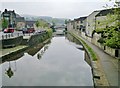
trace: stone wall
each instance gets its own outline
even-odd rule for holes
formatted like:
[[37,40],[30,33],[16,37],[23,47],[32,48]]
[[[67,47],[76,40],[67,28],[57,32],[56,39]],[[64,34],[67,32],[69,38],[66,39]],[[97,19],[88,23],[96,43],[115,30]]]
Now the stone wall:
[[20,45],[23,39],[23,36],[20,36],[18,37],[7,39],[0,40],[1,43],[2,41],[2,47],[1,48],[13,47],[16,46]]
[[50,37],[46,31],[45,33],[40,34],[42,33],[39,34],[33,35],[27,40],[27,44],[30,46],[41,43],[42,42],[49,38],[50,38]]
[[100,34],[95,33],[93,37],[94,38],[92,38],[85,36],[85,33],[83,32],[81,32],[81,36],[88,41],[95,45],[101,49],[106,53],[114,57],[119,58],[120,58],[120,49],[114,49],[104,45],[98,42],[97,42],[101,36]]
[[97,42],[101,36],[101,35],[95,33],[91,41],[92,43],[101,49],[108,54],[114,57],[120,58],[120,49],[117,49],[111,48],[102,44],[98,42]]

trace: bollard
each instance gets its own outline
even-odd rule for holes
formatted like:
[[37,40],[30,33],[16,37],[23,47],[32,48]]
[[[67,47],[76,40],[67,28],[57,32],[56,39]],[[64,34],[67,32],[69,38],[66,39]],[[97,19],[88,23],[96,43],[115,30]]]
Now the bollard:
[[8,34],[9,39],[10,38],[10,34]]
[[4,36],[2,34],[2,39],[4,39]]
[[7,40],[7,34],[5,35],[6,37]]
[[13,37],[13,33],[11,33],[11,37]]
[[18,36],[19,38],[19,34],[18,32]]

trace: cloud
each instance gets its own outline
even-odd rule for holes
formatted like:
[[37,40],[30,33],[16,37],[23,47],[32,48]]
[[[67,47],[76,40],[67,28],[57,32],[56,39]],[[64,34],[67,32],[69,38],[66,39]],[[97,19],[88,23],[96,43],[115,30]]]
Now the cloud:
[[[105,6],[105,3],[103,2],[84,2],[87,0],[82,1],[84,0],[63,0],[65,1],[61,0],[41,0],[38,2],[22,2],[23,1],[21,0],[21,2],[17,2],[18,1],[16,0],[16,2],[6,2],[2,2],[2,10],[3,12],[5,8],[9,9],[10,10],[14,10],[19,14],[37,15],[38,16],[49,16],[63,18],[72,18],[76,17],[85,16],[89,14],[93,11],[99,9],[101,9],[104,4]],[[28,0],[23,0],[26,1]],[[95,0],[90,0],[93,1]],[[30,0],[32,1],[34,0],[32,0]],[[36,1],[38,0],[35,0]]]
[[[1,0],[1,2],[87,2],[89,1],[87,0],[9,0],[11,1],[7,0]],[[110,0],[90,0],[89,2],[108,2]]]

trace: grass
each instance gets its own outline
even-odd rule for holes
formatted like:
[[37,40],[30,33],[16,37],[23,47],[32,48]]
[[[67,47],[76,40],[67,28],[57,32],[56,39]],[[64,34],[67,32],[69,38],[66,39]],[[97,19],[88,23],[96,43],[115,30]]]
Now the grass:
[[79,37],[73,33],[69,32],[71,35],[80,41],[81,41],[81,42],[85,48],[85,50],[86,48],[88,52],[91,56],[93,61],[96,61],[97,59],[97,57],[95,53],[91,47],[87,44]]

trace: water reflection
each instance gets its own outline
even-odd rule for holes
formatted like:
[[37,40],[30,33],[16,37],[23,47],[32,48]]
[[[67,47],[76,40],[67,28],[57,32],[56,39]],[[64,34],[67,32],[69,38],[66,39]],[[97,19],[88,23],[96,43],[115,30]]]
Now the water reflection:
[[71,43],[72,45],[76,47],[76,48],[80,50],[84,50],[84,48],[81,43],[81,42],[77,40],[77,39],[73,37],[69,34],[66,34],[66,39],[68,39]]
[[[80,41],[79,41],[75,38],[70,35],[71,34],[66,34],[66,38],[71,42],[72,42],[72,45],[76,47],[76,48],[80,50],[85,51],[84,47],[81,45]],[[91,67],[91,63],[90,58],[87,52],[85,52],[84,55],[84,59]],[[75,43],[75,44],[74,45],[74,43]]]
[[38,52],[37,57],[40,61],[41,56],[40,52],[39,54]]
[[[46,44],[50,44],[51,41],[50,40],[47,42],[43,44],[38,44],[38,45],[28,48],[28,50],[26,51],[29,55],[34,56],[37,52],[40,51],[42,47],[45,50],[48,48],[48,46],[46,46]],[[41,54],[37,56],[41,56]],[[45,45],[45,46],[44,45]],[[44,47],[43,46],[44,46]],[[47,48],[46,47],[47,47]],[[44,48],[45,48],[45,49]]]
[[10,79],[14,74],[14,73],[11,67],[10,62],[9,61],[9,65],[8,70],[6,70],[5,74],[7,74]]
[[[33,56],[37,54],[37,59],[39,59],[40,60],[42,56],[48,48],[49,46],[50,41],[49,41],[45,43],[47,45],[39,44],[35,46],[31,47],[30,47],[25,51],[15,53],[11,55],[9,55],[5,57],[2,58],[2,63],[8,62],[9,64],[8,63],[9,66],[5,68],[5,73],[10,79],[13,75],[14,77],[15,71],[17,71],[17,67],[16,63],[17,65],[16,61],[17,61],[23,57],[25,52],[27,52],[30,56],[34,57]],[[11,67],[14,66],[14,69]]]
[[49,45],[48,44],[46,45],[41,49],[37,55],[37,59],[39,59],[40,60],[47,49],[48,49]]
[[85,58],[84,59],[91,67],[91,63],[90,58],[87,52],[85,52],[84,55]]
[[14,53],[14,54],[3,57],[2,58],[2,63],[12,61],[18,60],[20,58],[24,56],[24,52],[20,52],[18,53]]
[[[14,61],[10,61],[10,64],[11,65],[8,67],[9,62],[8,64],[8,62],[3,63],[3,70],[7,72],[8,69],[9,70],[8,73],[10,74],[8,74],[11,78],[10,79],[4,75],[7,75],[3,73],[3,86],[93,86],[91,70],[90,66],[84,61],[85,56],[84,55],[85,51],[83,50],[78,49],[75,47],[81,47],[82,49],[82,46],[80,45],[70,43],[65,37],[54,37],[51,41],[51,43],[50,44],[46,44],[43,48],[38,51],[36,48],[34,48],[33,49],[25,51],[27,52],[29,51],[29,53],[30,54],[26,53],[21,58],[16,60],[17,68],[16,66],[17,70],[15,73],[15,68],[12,67],[16,65],[15,64]],[[9,67],[11,67],[10,70]],[[4,70],[6,69],[7,67],[7,70]],[[37,47],[39,46],[34,46]],[[12,73],[13,71],[13,75]]]

